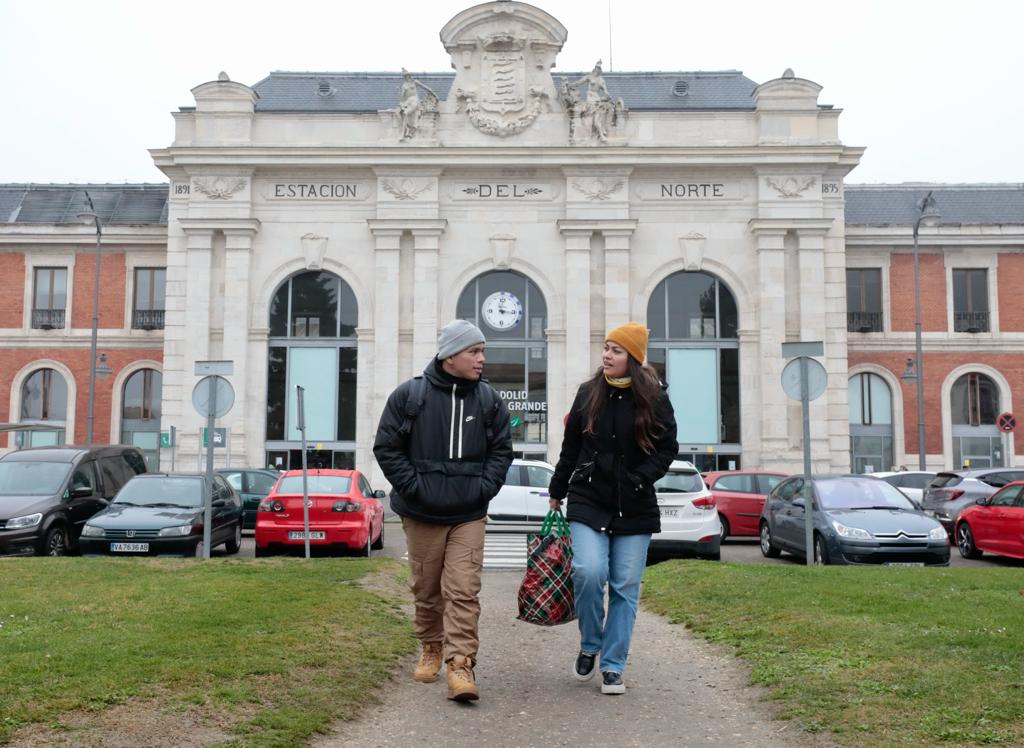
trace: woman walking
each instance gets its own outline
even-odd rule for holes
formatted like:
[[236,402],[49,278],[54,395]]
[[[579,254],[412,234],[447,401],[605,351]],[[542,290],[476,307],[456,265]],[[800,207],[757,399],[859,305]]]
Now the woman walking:
[[[653,484],[664,475],[677,452],[676,426],[672,407],[657,374],[645,364],[648,331],[643,326],[631,322],[611,330],[606,336],[601,366],[592,378],[580,386],[568,417],[560,457],[549,488],[552,509],[558,509],[566,496],[573,551],[573,581],[581,644],[571,672],[579,680],[589,680],[599,668],[602,673],[602,694],[624,694],[623,676],[636,615],[640,585],[651,535],[660,531],[660,516]],[[603,604],[606,583],[609,600],[607,615]]]

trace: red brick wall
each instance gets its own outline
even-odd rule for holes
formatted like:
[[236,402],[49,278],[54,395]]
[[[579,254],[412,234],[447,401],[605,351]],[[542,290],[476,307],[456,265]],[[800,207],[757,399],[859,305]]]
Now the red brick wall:
[[1024,289],[1024,254],[1016,253],[1000,253],[998,257],[998,262],[996,274],[999,309],[999,325],[1001,331],[1019,332],[1024,330],[1024,307],[1021,303],[1021,294]]
[[[944,257],[939,254],[919,254],[919,262],[922,318],[922,331],[947,331],[947,307]],[[890,261],[890,298],[892,331],[913,331],[915,317],[913,256],[909,254],[892,254]]]
[[[940,404],[942,384],[951,371],[965,364],[982,362],[1000,372],[1006,379],[1012,391],[1018,393],[1024,391],[1024,353],[994,353],[980,352],[969,354],[958,352],[925,352],[923,364],[925,380],[923,397],[926,449],[928,454],[937,454],[943,452],[942,435],[942,408]],[[859,364],[872,363],[889,369],[897,378],[905,370],[906,358],[915,356],[912,349],[905,352],[849,352],[848,361],[850,369]],[[916,385],[901,382],[904,411],[904,440],[906,452],[917,454],[917,432]],[[1024,439],[1016,439],[1016,454],[1024,454]],[[1001,403],[1001,410],[1007,410],[1005,403]],[[948,403],[944,406],[948,412]]]
[[19,252],[0,253],[0,328],[21,328],[23,320],[24,288],[25,280],[25,265],[24,254]]
[[[20,413],[9,413],[12,386],[15,374],[31,362],[43,359],[58,361],[68,367],[74,376],[74,382],[69,382],[69,392],[73,387],[76,392],[75,432],[73,440],[68,434],[67,439],[68,443],[81,443],[85,441],[88,399],[89,351],[88,347],[75,349],[62,348],[6,349],[0,357],[0,422],[17,421]],[[110,437],[111,411],[113,399],[113,385],[120,370],[138,360],[162,361],[162,348],[121,350],[104,348],[101,340],[99,350],[106,353],[107,364],[114,371],[105,379],[97,378],[94,407],[94,442],[106,442]],[[0,437],[0,446],[6,440]],[[20,402],[20,395],[14,399]]]
[[[125,300],[126,266],[124,253],[104,254],[101,257],[99,306],[98,311],[98,327],[103,328],[121,328],[125,326],[124,312]],[[77,328],[90,328],[91,324],[94,283],[95,256],[94,252],[83,252],[76,255],[74,278],[74,310],[71,325]]]

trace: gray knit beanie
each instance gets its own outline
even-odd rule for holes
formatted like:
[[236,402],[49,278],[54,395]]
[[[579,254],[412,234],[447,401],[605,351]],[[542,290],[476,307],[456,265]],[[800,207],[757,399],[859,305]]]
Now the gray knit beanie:
[[470,322],[462,319],[457,319],[448,323],[442,330],[439,337],[437,359],[442,360],[458,353],[474,345],[487,342],[480,328]]

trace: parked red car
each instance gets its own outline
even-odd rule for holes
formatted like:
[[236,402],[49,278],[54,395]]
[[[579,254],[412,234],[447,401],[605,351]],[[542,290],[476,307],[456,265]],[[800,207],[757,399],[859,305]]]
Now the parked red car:
[[704,474],[706,484],[711,491],[717,506],[721,528],[721,540],[729,536],[759,536],[759,520],[766,495],[776,485],[786,478],[786,474],[760,471],[711,471]]
[[[364,475],[356,470],[316,469],[307,471],[307,488],[309,499],[309,537],[311,550],[354,551],[359,555],[368,556],[371,549],[382,549],[384,536],[382,491],[373,491]],[[268,495],[259,502],[255,527],[255,556],[260,557],[277,551],[304,547],[303,482],[301,470],[291,470],[282,474]]]
[[1009,483],[986,499],[981,499],[978,503],[961,510],[957,518],[954,535],[959,551],[964,558],[974,559],[981,557],[984,552],[1016,558],[1024,558],[1024,480]]

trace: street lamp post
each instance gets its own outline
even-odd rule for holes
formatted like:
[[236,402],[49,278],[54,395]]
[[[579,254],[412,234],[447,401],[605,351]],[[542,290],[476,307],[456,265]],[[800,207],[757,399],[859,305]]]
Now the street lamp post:
[[95,381],[97,374],[97,344],[98,322],[99,282],[101,259],[101,244],[102,230],[99,218],[90,196],[86,190],[85,197],[90,210],[79,214],[79,218],[94,221],[96,231],[95,266],[91,325],[90,362],[87,403],[86,426],[86,444],[93,443],[94,420]]
[[939,213],[931,190],[917,204],[917,214],[913,227],[914,294],[915,300],[915,343],[916,389],[919,465],[919,470],[926,471],[925,429],[923,399],[922,330],[920,291],[918,235],[920,226],[924,221],[928,226],[938,220]]

